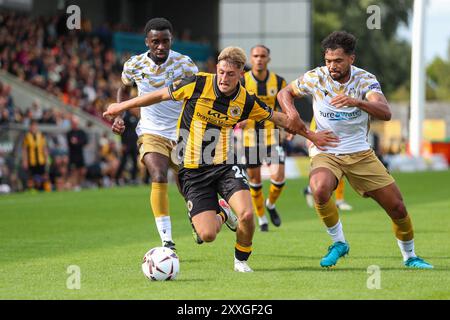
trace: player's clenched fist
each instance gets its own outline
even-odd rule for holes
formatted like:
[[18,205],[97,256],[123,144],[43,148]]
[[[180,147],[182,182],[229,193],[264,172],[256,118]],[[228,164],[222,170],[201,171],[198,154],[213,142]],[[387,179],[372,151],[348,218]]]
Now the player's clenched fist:
[[125,130],[125,125],[124,120],[120,117],[116,117],[112,125],[112,129],[113,133],[114,133],[118,135],[122,135]]

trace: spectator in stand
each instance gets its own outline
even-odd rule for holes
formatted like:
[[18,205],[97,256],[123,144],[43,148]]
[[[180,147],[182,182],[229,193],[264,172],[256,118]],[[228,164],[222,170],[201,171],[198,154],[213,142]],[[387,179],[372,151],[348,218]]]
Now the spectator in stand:
[[11,121],[8,110],[5,108],[0,107],[0,125],[3,125],[8,123],[11,122]]
[[11,95],[11,86],[7,85],[3,85],[0,89],[0,96],[4,98],[5,100],[6,107],[8,111],[10,119],[11,118],[12,118],[14,114],[14,103],[13,99]]
[[0,82],[0,125],[9,123],[14,121],[14,107],[13,100],[10,93],[11,91],[11,87]]
[[69,171],[71,183],[72,186],[75,191],[79,191],[84,182],[86,171],[84,156],[83,151],[84,147],[87,143],[87,135],[85,131],[79,128],[79,119],[74,115],[71,120],[71,130],[67,134],[67,138],[69,153]]
[[55,125],[56,123],[56,119],[55,121],[53,110],[51,109],[44,109],[42,115],[43,116],[39,119],[39,123],[47,125]]
[[38,121],[42,118],[43,114],[43,111],[38,100],[34,100],[31,107],[31,119],[34,120]]

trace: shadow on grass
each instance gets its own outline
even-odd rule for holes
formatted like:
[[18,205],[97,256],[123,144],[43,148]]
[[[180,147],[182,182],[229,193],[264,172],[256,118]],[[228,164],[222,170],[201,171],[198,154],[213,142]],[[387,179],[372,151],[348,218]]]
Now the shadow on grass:
[[259,253],[256,255],[260,256],[264,256],[274,258],[279,258],[295,260],[301,259],[316,260],[316,259],[320,260],[323,256],[301,256],[293,254],[293,255],[274,254],[259,254]]
[[[323,255],[311,256],[292,255],[272,254],[258,254],[258,256],[266,256],[274,258],[279,258],[293,260],[315,260],[320,261],[323,257]],[[345,259],[356,260],[366,260],[375,259],[396,260],[401,260],[401,257],[399,255],[393,256],[366,256],[350,255]]]
[[211,279],[199,279],[201,278],[193,279],[178,279],[178,278],[170,282],[179,282],[188,283],[205,282],[212,282],[215,280]]
[[[275,258],[279,258],[295,260],[299,259],[314,260],[318,259],[318,260],[322,259],[323,255],[311,256],[292,255],[280,254],[258,254],[258,256],[265,256]],[[368,260],[375,259],[396,260],[401,260],[401,256],[399,255],[374,256],[369,255],[365,256],[348,254],[350,255],[345,259],[356,260]],[[420,255],[420,257],[426,260],[450,260],[450,257],[446,256],[442,257],[443,256],[424,256]]]
[[200,263],[204,262],[204,260],[196,259],[186,258],[188,259],[179,257],[180,264],[181,263]]
[[[301,267],[289,267],[271,268],[273,269],[265,268],[253,268],[257,272],[291,272],[296,271],[319,272],[355,272],[355,271],[364,273],[368,272],[366,267],[334,267],[330,268],[312,267],[305,266],[305,267],[300,266]],[[380,266],[382,271],[397,271],[420,272],[448,272],[450,269],[446,268],[435,267],[434,269],[430,270],[424,270],[414,269],[403,267],[384,267]]]

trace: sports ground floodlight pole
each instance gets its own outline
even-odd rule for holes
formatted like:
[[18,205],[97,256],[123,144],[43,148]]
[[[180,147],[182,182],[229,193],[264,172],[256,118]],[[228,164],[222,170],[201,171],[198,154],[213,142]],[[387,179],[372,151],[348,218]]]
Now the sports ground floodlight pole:
[[409,141],[410,151],[412,155],[418,157],[421,153],[423,123],[425,99],[425,72],[424,49],[425,10],[425,6],[429,0],[414,0],[413,15],[412,46],[411,82],[411,106],[410,113],[409,136]]

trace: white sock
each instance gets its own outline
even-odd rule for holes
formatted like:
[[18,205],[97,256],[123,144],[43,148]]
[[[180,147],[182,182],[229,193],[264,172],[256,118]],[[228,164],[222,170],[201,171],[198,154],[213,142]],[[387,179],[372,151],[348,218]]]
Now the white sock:
[[270,199],[266,199],[266,207],[270,209],[274,209],[275,208],[275,204],[271,204],[269,200]]
[[343,231],[343,229],[340,219],[337,224],[335,226],[328,228],[327,227],[327,232],[331,237],[333,241],[333,243],[340,242],[346,243]]
[[170,216],[165,216],[161,217],[155,218],[156,225],[161,239],[163,241],[171,241],[173,242],[172,238],[171,227],[171,221]]
[[268,220],[266,216],[265,215],[262,217],[258,217],[259,224],[260,226],[264,224],[268,224]]
[[409,260],[407,259],[412,258],[416,257],[416,255],[414,249],[414,239],[413,239],[409,241],[402,241],[397,239],[397,242],[401,252],[403,256],[404,261]]

